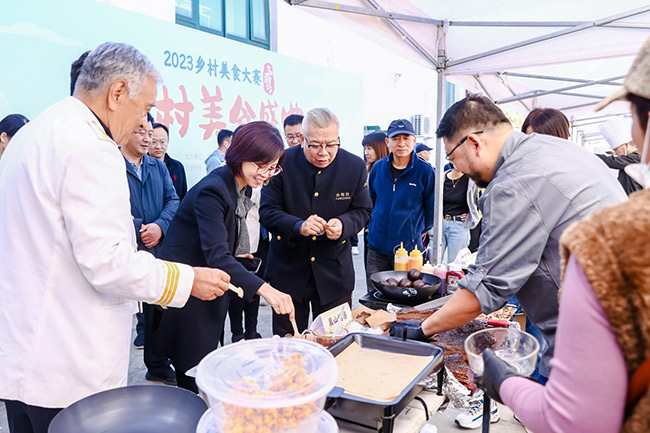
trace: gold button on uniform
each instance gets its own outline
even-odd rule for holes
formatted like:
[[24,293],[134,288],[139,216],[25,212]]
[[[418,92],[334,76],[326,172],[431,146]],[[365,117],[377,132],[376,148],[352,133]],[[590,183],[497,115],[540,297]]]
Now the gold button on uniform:
[[312,240],[315,241],[316,241],[317,237],[316,236],[312,236]]
[[277,237],[277,240],[281,240],[281,236],[279,234]]
[[319,195],[318,191],[317,193],[316,191],[314,194],[314,197],[318,197]]
[[310,261],[311,260],[313,262],[316,260],[315,257],[311,257]]
[[346,240],[344,240],[343,239],[342,244],[345,244],[346,242]]
[[320,169],[317,173],[319,176],[321,173]]

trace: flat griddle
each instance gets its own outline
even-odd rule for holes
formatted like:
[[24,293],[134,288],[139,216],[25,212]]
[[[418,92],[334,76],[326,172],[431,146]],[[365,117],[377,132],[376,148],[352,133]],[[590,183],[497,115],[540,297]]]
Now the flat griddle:
[[[378,432],[385,433],[392,432],[395,417],[407,406],[422,389],[418,384],[421,379],[437,371],[443,373],[443,349],[428,343],[360,333],[349,335],[330,347],[330,351],[335,357],[353,343],[357,343],[362,348],[379,350],[394,353],[422,356],[433,356],[434,358],[404,390],[400,395],[390,402],[378,401],[340,392],[340,388],[335,392],[329,394],[330,398],[328,412],[337,419]],[[381,366],[369,366],[369,368],[381,368]]]

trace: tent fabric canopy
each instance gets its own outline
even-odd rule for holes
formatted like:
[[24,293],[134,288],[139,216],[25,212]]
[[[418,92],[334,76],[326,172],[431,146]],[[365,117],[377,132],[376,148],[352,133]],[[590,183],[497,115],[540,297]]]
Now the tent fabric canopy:
[[[650,35],[650,4],[645,0],[602,0],[582,1],[548,0],[543,2],[530,0],[503,0],[496,2],[481,0],[449,1],[445,0],[284,0],[319,17],[352,30],[392,52],[437,71],[437,119],[441,118],[445,105],[445,81],[458,84],[472,92],[481,92],[504,108],[525,114],[538,107],[559,109],[568,117],[572,126],[572,139],[583,145],[601,140],[597,125],[609,116],[629,113],[629,105],[623,102],[615,102],[598,114],[594,113],[594,105],[621,86],[637,52]],[[436,176],[436,209],[432,242],[432,261],[441,262],[443,176]],[[440,174],[445,161],[442,146],[438,143],[434,166]]]
[[[593,115],[593,105],[620,85],[637,51],[650,34],[650,5],[642,0],[571,2],[552,0],[544,2],[525,0],[503,0],[497,3],[475,0],[452,2],[441,0],[344,0],[336,2],[317,0],[285,0],[327,20],[340,24],[417,63],[434,68],[445,75],[447,80],[474,91],[479,91],[509,109],[525,113],[536,107],[550,107],[560,109],[569,117]],[[624,104],[614,104],[605,113],[619,113],[627,110]]]

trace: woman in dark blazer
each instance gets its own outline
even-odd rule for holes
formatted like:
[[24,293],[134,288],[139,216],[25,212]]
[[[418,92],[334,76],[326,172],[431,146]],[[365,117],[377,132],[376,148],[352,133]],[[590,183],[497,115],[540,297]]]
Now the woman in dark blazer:
[[[277,314],[289,314],[293,319],[294,309],[290,296],[275,289],[247,270],[234,257],[250,257],[250,244],[246,227],[246,214],[250,206],[250,188],[261,186],[282,170],[279,163],[284,151],[283,141],[277,129],[267,122],[252,122],[239,128],[226,155],[226,165],[213,171],[191,188],[182,202],[168,230],[164,245],[160,252],[160,258],[200,266],[218,268],[231,275],[231,283],[243,289],[245,299],[249,301],[257,294],[263,297]],[[197,392],[195,381],[184,373],[195,365],[207,354],[216,348],[223,329],[231,296],[237,296],[234,292],[230,292],[212,301],[203,301],[191,297],[183,309],[171,309],[163,311],[153,335],[153,350],[160,355],[169,357],[175,368],[178,386]]]

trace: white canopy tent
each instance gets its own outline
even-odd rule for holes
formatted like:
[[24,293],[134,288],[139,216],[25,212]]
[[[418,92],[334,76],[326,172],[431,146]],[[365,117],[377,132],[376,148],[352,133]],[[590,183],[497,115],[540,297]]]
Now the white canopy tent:
[[[437,119],[444,113],[446,81],[458,84],[471,91],[482,92],[503,107],[525,113],[536,107],[556,108],[564,112],[571,121],[574,140],[582,143],[600,139],[596,126],[607,116],[625,114],[629,109],[625,103],[613,103],[597,116],[593,111],[594,105],[621,85],[637,51],[650,35],[650,4],[643,0],[623,0],[616,2],[605,0],[582,1],[548,0],[543,2],[528,0],[503,0],[496,2],[481,0],[450,1],[444,0],[343,0],[336,2],[321,0],[285,0],[335,24],[344,26],[409,59],[437,70]],[[434,223],[434,258],[440,259],[442,207],[438,205]],[[436,176],[436,197],[441,205],[443,178]],[[435,165],[440,173],[444,157],[438,142]]]

